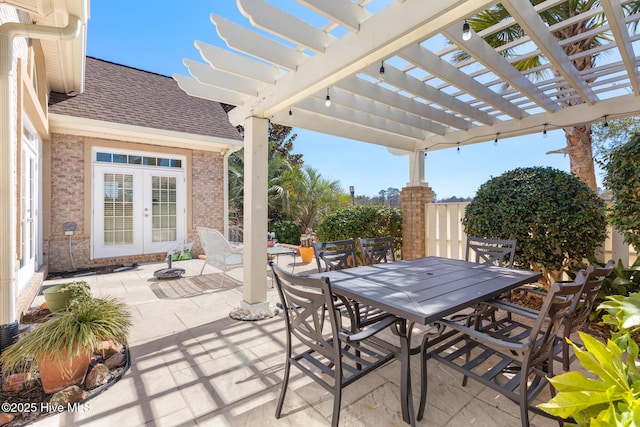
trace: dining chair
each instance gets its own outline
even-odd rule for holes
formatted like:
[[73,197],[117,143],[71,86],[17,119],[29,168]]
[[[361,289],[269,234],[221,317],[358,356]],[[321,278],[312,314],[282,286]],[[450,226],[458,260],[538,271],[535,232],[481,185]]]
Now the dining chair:
[[513,239],[489,239],[470,236],[467,236],[466,240],[465,261],[474,262],[480,264],[489,263],[501,267],[512,268],[514,260],[517,240]]
[[[318,268],[318,272],[323,272],[337,270],[341,270],[353,267],[357,267],[357,261],[355,243],[353,239],[348,239],[339,241],[315,242],[313,245]],[[363,327],[376,322],[388,314],[382,310],[365,304],[360,304],[357,300],[343,300],[349,304],[337,303],[343,316],[349,320],[351,331],[355,331]]]
[[360,249],[363,265],[369,265],[378,264],[384,262],[391,262],[396,260],[394,252],[392,239],[389,235],[388,237],[368,238],[359,238],[358,242]]
[[313,246],[318,269],[318,272],[323,272],[348,268],[357,266],[356,251],[355,243],[353,239],[322,242],[314,242]]
[[421,363],[422,387],[417,420],[421,420],[424,414],[427,391],[427,360],[432,359],[442,363],[463,374],[463,386],[469,377],[496,391],[519,404],[521,423],[523,427],[529,426],[529,410],[549,416],[529,404],[548,382],[547,377],[553,376],[553,349],[557,342],[556,337],[561,335],[565,319],[569,314],[575,298],[579,298],[580,293],[587,280],[587,273],[581,269],[572,283],[553,284],[531,326],[524,327],[515,323],[512,328],[495,328],[488,326],[478,330],[478,325],[471,326],[448,320],[437,321],[436,325],[443,331],[443,335],[429,343],[430,336],[425,336],[421,348]]
[[242,247],[238,247],[234,248],[218,230],[206,227],[198,227],[197,230],[205,254],[205,258],[200,273],[201,276],[207,263],[208,264],[222,271],[222,277],[220,283],[222,288],[227,271],[243,266],[243,258]]
[[346,302],[344,297],[333,292],[329,278],[310,278],[289,273],[275,265],[271,265],[284,313],[286,325],[286,355],[283,381],[275,415],[280,419],[290,376],[291,365],[295,366],[302,372],[334,395],[332,426],[337,427],[339,421],[342,391],[347,386],[396,358],[396,348],[375,337],[398,320],[393,315],[388,315],[371,325],[352,334],[339,327],[339,315],[336,301]]
[[[562,362],[563,371],[569,371],[571,362],[575,359],[575,354],[571,352],[572,347],[566,340],[571,334],[580,330],[587,331],[589,318],[595,307],[595,302],[604,281],[614,268],[615,264],[613,258],[602,267],[591,266],[586,269],[587,279],[580,293],[578,298],[574,298],[566,318],[554,349],[554,359]],[[492,301],[488,303],[495,309],[506,309],[513,312],[517,311],[522,317],[531,319],[539,315],[537,310],[504,301]],[[514,327],[527,328],[526,324],[522,324],[514,319],[501,319],[500,326],[508,331]],[[524,287],[516,289],[520,293],[533,293],[545,297],[548,293],[535,289],[529,289]],[[561,284],[565,282],[557,282]]]

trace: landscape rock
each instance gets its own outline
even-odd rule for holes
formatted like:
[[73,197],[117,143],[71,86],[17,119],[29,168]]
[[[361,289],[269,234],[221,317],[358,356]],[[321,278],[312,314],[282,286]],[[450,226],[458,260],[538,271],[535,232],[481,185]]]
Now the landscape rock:
[[2,391],[7,391],[18,392],[24,389],[25,383],[31,380],[31,373],[15,373],[17,374],[12,374],[4,378],[2,386]]
[[52,396],[48,404],[55,407],[61,406],[66,408],[68,404],[78,402],[85,399],[87,395],[86,391],[79,387],[74,385],[57,392]]
[[124,358],[124,354],[122,353],[115,353],[107,359],[104,363],[105,366],[109,369],[113,369],[122,365]]
[[104,384],[109,381],[109,369],[103,364],[96,364],[91,370],[87,376],[85,382],[85,386],[88,390]]
[[102,341],[97,344],[96,352],[102,355],[102,357],[108,357],[113,354],[120,352],[123,348],[123,344],[116,344],[111,341]]

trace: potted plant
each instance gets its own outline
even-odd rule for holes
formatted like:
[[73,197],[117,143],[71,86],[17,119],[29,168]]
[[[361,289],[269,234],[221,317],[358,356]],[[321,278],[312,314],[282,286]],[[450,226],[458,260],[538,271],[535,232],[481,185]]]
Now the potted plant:
[[31,371],[37,365],[45,393],[52,393],[70,385],[82,383],[95,348],[101,341],[111,341],[117,344],[125,344],[130,324],[130,315],[125,304],[111,298],[98,298],[85,297],[72,300],[66,309],[53,313],[48,321],[27,332],[15,343],[5,349],[0,357],[4,377],[10,373]]
[[307,229],[305,234],[301,235],[300,242],[299,252],[303,263],[307,264],[313,260],[314,252],[313,244],[315,241],[315,233],[311,229]]
[[56,312],[64,309],[68,305],[71,300],[79,300],[91,296],[90,285],[85,281],[74,281],[49,287],[42,291],[47,304],[47,306],[51,312]]

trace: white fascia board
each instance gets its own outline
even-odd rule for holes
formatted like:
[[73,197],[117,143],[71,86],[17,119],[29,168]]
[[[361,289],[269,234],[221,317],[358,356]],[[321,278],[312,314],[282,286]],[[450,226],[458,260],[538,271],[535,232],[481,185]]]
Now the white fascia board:
[[61,133],[81,136],[147,144],[176,148],[184,148],[196,150],[218,152],[229,151],[237,151],[243,147],[243,141],[232,139],[191,134],[179,132],[96,120],[57,114],[49,114],[49,133]]

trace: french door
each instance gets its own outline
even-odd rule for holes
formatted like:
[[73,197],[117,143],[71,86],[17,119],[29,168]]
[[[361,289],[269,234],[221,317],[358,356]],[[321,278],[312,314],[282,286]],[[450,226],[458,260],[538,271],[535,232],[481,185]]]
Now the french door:
[[166,252],[184,242],[186,234],[185,211],[185,178],[183,169],[167,170],[160,168],[151,168],[94,164],[93,258],[100,258]]
[[19,290],[25,286],[38,268],[38,261],[41,257],[39,244],[40,222],[39,216],[40,204],[40,185],[39,162],[40,140],[36,134],[25,129],[24,131],[21,155],[20,198],[20,206],[21,256],[18,277]]

